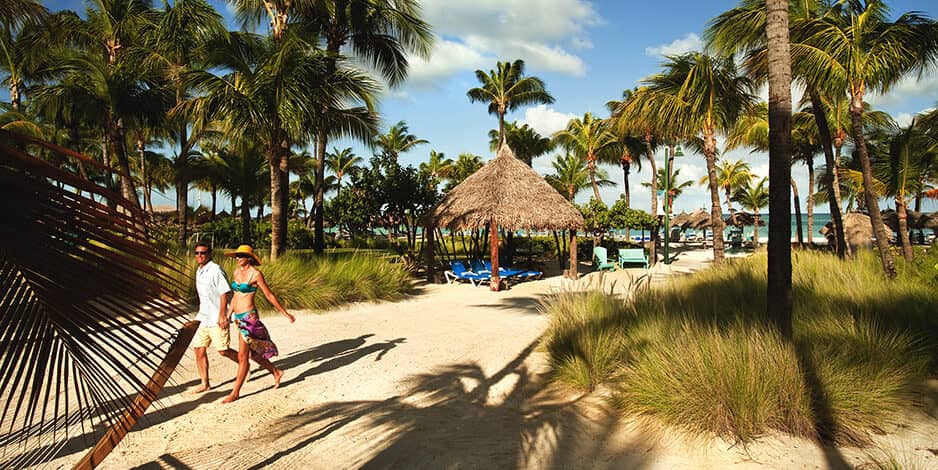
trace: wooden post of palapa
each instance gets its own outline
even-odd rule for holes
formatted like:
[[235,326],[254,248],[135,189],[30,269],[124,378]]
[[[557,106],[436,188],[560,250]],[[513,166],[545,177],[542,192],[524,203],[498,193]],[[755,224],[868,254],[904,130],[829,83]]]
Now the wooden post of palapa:
[[489,227],[490,241],[491,272],[490,289],[493,291],[500,291],[500,284],[498,254],[498,235],[497,222],[494,217],[490,221],[490,229]]
[[571,229],[570,254],[570,267],[568,273],[569,278],[574,280],[578,279],[577,266],[578,262],[577,255],[577,246],[576,229]]
[[435,266],[434,228],[429,223],[424,229],[424,233],[426,237],[426,243],[424,247],[425,255],[427,282],[432,283],[436,283],[437,281],[434,270]]

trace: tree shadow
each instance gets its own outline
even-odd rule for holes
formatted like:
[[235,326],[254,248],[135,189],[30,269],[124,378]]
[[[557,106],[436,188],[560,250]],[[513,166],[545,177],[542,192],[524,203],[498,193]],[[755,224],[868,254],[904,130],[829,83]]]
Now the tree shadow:
[[[204,454],[227,455],[225,459],[211,463],[251,468],[310,466],[308,459],[319,458],[316,453],[335,451],[332,445],[342,445],[343,437],[333,440],[321,451],[316,447],[334,433],[343,433],[366,445],[346,444],[344,458],[351,466],[363,468],[623,468],[642,468],[650,463],[646,436],[638,434],[613,443],[611,437],[620,420],[614,412],[600,413],[580,402],[583,396],[572,396],[546,384],[543,376],[533,373],[527,359],[538,345],[536,340],[499,370],[489,375],[476,363],[456,363],[411,378],[408,392],[384,400],[325,403],[315,408],[273,420],[263,425],[265,433],[220,447],[202,448],[162,456],[161,460],[174,459],[183,469]],[[264,456],[243,450],[253,448],[281,449],[272,455]]]
[[405,342],[406,338],[398,338],[376,343],[362,347],[366,339],[374,334],[367,334],[354,339],[338,341],[317,347],[289,356],[277,364],[291,369],[327,358],[329,359],[294,376],[288,381],[281,383],[280,387],[284,388],[304,380],[309,377],[331,371],[351,364],[369,355],[376,354],[375,361],[379,361],[392,349]]
[[523,310],[529,314],[539,314],[538,308],[549,296],[545,293],[532,296],[523,296],[499,298],[496,302],[487,304],[478,304],[470,305],[467,307],[472,307],[503,310]]

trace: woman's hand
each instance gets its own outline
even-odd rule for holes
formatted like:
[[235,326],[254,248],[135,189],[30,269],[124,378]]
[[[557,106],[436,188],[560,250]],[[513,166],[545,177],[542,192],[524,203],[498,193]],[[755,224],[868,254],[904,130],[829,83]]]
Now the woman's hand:
[[224,329],[228,327],[229,321],[228,317],[225,315],[220,315],[217,323],[220,328]]
[[290,323],[294,323],[295,321],[295,317],[291,314],[285,311],[283,313],[288,319]]

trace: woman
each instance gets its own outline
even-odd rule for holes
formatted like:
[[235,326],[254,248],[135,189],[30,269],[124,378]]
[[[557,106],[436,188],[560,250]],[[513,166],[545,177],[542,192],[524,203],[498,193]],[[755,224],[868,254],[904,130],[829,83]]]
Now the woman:
[[231,288],[234,293],[230,303],[231,318],[235,323],[239,331],[238,371],[233,389],[229,396],[224,399],[222,403],[229,403],[238,399],[240,390],[247,376],[249,369],[249,359],[252,355],[259,364],[271,371],[275,383],[274,388],[278,387],[283,372],[270,364],[269,359],[278,354],[276,346],[271,340],[266,328],[259,319],[254,301],[255,292],[260,289],[273,307],[285,316],[292,324],[296,318],[286,311],[269,288],[262,273],[254,267],[262,264],[250,245],[241,245],[233,252],[226,253],[226,256],[235,258],[238,266],[233,273]]

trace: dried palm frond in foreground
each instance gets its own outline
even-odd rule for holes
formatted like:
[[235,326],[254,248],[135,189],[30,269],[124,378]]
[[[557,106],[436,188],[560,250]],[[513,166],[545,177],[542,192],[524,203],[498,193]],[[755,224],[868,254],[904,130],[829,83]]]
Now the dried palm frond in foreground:
[[186,310],[174,293],[182,291],[173,262],[151,248],[145,231],[144,216],[133,202],[122,199],[120,195],[30,154],[26,148],[67,157],[78,163],[110,171],[100,163],[64,148],[0,130],[0,198],[7,210],[0,228],[0,430],[0,468],[29,466],[54,459],[67,447],[69,452],[93,446],[108,426],[117,426],[108,437],[122,436],[143,411],[140,406],[154,400],[180,357],[168,361],[173,343],[183,350],[189,345],[184,331],[176,337],[185,320]]

